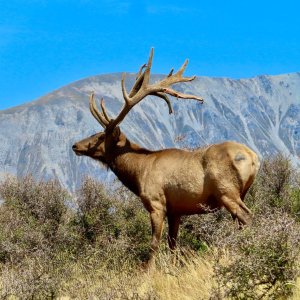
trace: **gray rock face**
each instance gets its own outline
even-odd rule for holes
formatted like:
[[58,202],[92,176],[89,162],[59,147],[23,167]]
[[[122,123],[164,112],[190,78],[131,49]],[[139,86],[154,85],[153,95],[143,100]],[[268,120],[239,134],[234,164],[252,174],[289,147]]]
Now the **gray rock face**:
[[[191,83],[178,84],[174,89],[201,96],[205,99],[204,105],[192,100],[180,100],[172,99],[175,114],[169,115],[166,103],[159,98],[149,97],[135,107],[126,117],[121,126],[124,133],[133,141],[147,148],[154,149],[173,147],[198,147],[227,140],[234,140],[246,144],[262,157],[279,152],[289,155],[294,164],[300,165],[300,72],[277,76],[261,76],[250,79],[235,80],[224,78],[199,77]],[[98,163],[86,157],[76,157],[71,148],[73,143],[102,129],[90,114],[88,106],[88,96],[91,91],[95,91],[97,97],[104,97],[108,111],[113,117],[117,114],[123,104],[120,82],[121,74],[112,74],[92,77],[78,81],[53,92],[31,103],[0,112],[0,178],[8,173],[23,176],[30,173],[40,179],[57,178],[63,186],[72,191],[76,189],[84,176],[89,175],[104,181],[113,179],[113,175]],[[129,89],[134,79],[134,74],[128,74],[127,83]],[[162,76],[156,75],[152,80],[158,80]]]

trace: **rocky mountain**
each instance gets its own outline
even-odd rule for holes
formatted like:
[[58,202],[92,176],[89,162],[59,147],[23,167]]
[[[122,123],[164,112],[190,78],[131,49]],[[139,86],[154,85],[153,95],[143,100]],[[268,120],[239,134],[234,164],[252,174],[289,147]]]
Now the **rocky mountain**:
[[[201,96],[205,99],[204,105],[192,100],[180,100],[172,99],[175,114],[169,115],[166,103],[160,99],[149,97],[133,109],[121,124],[122,131],[133,141],[151,149],[171,147],[197,147],[226,140],[235,140],[248,145],[262,157],[281,152],[289,156],[295,165],[300,165],[300,72],[276,76],[261,76],[249,79],[236,80],[225,78],[217,78],[199,77],[191,83],[178,84],[175,88],[180,91]],[[92,77],[78,81],[53,92],[33,102],[0,112],[0,179],[8,173],[23,176],[30,173],[37,178],[57,178],[63,186],[73,191],[79,186],[83,177],[87,175],[96,177],[103,181],[112,180],[113,175],[97,163],[87,157],[76,157],[70,147],[74,142],[101,130],[100,126],[90,114],[88,106],[88,94],[95,90],[96,96],[105,98],[108,111],[112,116],[117,114],[122,104],[122,95],[120,82],[121,74],[110,74]],[[127,84],[129,89],[134,79],[134,74],[127,74]],[[162,76],[156,75],[152,80],[158,80]]]

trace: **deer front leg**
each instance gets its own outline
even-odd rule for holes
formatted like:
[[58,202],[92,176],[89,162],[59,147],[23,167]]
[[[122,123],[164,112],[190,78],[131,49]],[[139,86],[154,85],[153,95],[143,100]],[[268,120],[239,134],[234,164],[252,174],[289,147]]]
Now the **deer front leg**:
[[171,250],[175,250],[176,248],[176,240],[177,238],[180,221],[180,216],[170,214],[170,215],[167,216],[168,218],[169,231],[168,236],[168,243]]
[[151,223],[152,229],[152,239],[150,249],[150,257],[148,263],[148,269],[152,269],[154,267],[155,263],[155,255],[158,249],[162,233],[164,223],[165,215],[164,211],[160,210],[154,210],[150,212]]
[[176,215],[169,214],[168,217],[169,232],[168,233],[168,241],[169,247],[173,255],[172,259],[172,263],[175,265],[176,265],[177,257],[177,253],[175,252],[176,246],[176,242],[179,228],[180,222],[180,216]]

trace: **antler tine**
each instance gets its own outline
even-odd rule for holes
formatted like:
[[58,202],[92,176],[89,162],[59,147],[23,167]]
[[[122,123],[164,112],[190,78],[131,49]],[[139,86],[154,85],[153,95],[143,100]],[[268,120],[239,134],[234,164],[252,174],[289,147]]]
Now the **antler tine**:
[[99,122],[101,122],[101,121],[97,113],[94,108],[94,93],[93,91],[90,95],[89,100],[89,107],[91,112],[95,119]]
[[[129,93],[129,96],[128,94],[125,87],[125,74],[123,74],[121,83],[122,85],[122,90],[124,99],[126,103],[127,103],[131,102],[129,98],[135,96],[133,95],[137,94],[143,84],[148,84],[148,83],[150,79],[150,73],[154,51],[154,48],[152,48],[150,54],[148,61],[148,64],[143,64],[140,68],[138,73],[136,77],[136,80],[132,88]],[[146,67],[145,71],[143,73],[143,69]]]
[[156,92],[158,93],[151,93],[150,95],[159,97],[163,99],[167,104],[169,109],[169,114],[172,114],[174,112],[170,101],[167,95],[161,92]]
[[131,97],[135,95],[139,90],[140,89],[144,79],[145,72],[143,72],[143,70],[147,65],[148,64],[143,64],[140,68],[140,69],[136,77],[136,80],[132,88],[129,93],[129,97]]
[[100,124],[103,128],[105,128],[107,127],[109,123],[107,119],[100,113],[96,105],[94,96],[94,92],[92,92],[89,99],[90,109],[91,112],[94,117]]
[[188,64],[189,60],[187,58],[185,61],[178,71],[173,75],[172,74],[167,77],[173,79],[171,84],[173,84],[179,82],[186,82],[194,80],[196,76],[186,77],[182,77],[183,74]]
[[144,77],[143,86],[145,86],[149,84],[150,78],[150,73],[152,65],[152,61],[154,53],[154,48],[151,48],[150,54],[147,65],[146,70],[144,72]]
[[122,92],[123,96],[124,99],[126,104],[129,105],[130,103],[130,99],[126,90],[125,83],[125,75],[126,77],[125,73],[123,73],[121,81]]
[[140,69],[136,77],[136,80],[140,79],[138,78],[142,76],[141,75],[145,74],[144,73],[142,74],[143,69],[147,66],[147,64],[143,64],[140,68]]
[[[129,94],[127,92],[125,86],[125,73],[123,74],[121,82],[123,96],[125,103],[118,116],[113,120],[109,121],[109,125],[105,129],[106,132],[113,130],[125,117],[134,105],[138,103],[148,95],[156,96],[162,99],[167,103],[169,110],[170,115],[173,111],[172,106],[167,94],[178,98],[187,99],[194,99],[203,102],[203,98],[193,95],[186,94],[173,90],[170,86],[176,83],[182,82],[186,82],[194,80],[196,76],[188,77],[184,77],[182,76],[185,70],[189,60],[186,60],[179,70],[173,75],[173,68],[170,72],[167,77],[158,82],[151,84],[149,83],[150,79],[150,74],[154,52],[154,50],[152,47],[149,57],[147,65],[143,65],[140,69],[136,78],[136,80]],[[104,117],[106,122],[108,122],[108,117],[104,116],[106,115],[105,109],[102,108]],[[146,69],[143,71],[144,67]]]
[[158,91],[164,93],[168,94],[177,98],[186,99],[192,99],[197,100],[203,103],[203,98],[193,95],[186,94],[176,91],[171,88],[168,87],[171,85],[181,82],[186,82],[194,80],[196,76],[188,77],[182,77],[183,74],[188,64],[188,59],[185,60],[185,61],[178,71],[173,75],[173,68],[171,71],[168,76],[161,81],[157,84]]
[[204,101],[204,99],[200,97],[193,95],[189,94],[185,94],[174,90],[169,88],[165,88],[164,90],[163,88],[163,92],[170,95],[175,97],[177,98],[186,99],[190,99],[197,100],[201,103],[205,102]]
[[188,65],[189,60],[187,58],[181,67],[178,71],[177,73],[181,75],[183,74],[185,70],[187,65]]
[[[149,55],[148,63],[141,66],[137,76],[134,84],[128,96],[125,85],[125,73],[123,73],[121,82],[122,88],[123,97],[125,101],[128,105],[131,105],[130,100],[130,98],[134,96],[138,93],[142,86],[144,86],[148,84],[150,79],[150,73],[154,51],[154,48],[151,48],[150,57]],[[143,73],[143,69],[146,67],[145,71]]]
[[101,108],[104,116],[107,121],[110,122],[111,120],[108,115],[106,111],[104,99],[102,98],[100,102]]
[[173,73],[174,69],[175,68],[172,68],[169,73],[167,77],[171,77]]

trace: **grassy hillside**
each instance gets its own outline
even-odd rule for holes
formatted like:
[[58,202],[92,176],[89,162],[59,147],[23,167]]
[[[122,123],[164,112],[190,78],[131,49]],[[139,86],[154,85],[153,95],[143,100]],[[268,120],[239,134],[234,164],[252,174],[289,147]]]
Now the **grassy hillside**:
[[170,253],[166,244],[166,232],[163,237],[154,272],[145,272],[144,265],[147,260],[151,230],[149,217],[139,200],[133,195],[123,188],[110,193],[99,183],[87,177],[76,196],[72,196],[62,189],[57,182],[37,182],[29,177],[18,180],[14,178],[7,178],[0,186],[0,196],[3,200],[0,209],[0,298],[9,299],[189,299],[299,299],[300,295],[299,271],[300,229],[300,174],[292,168],[287,158],[280,155],[264,161],[258,177],[248,195],[246,201],[254,214],[253,224],[240,231],[225,210],[210,213],[206,215],[185,217],[181,225],[178,251],[174,254]]

